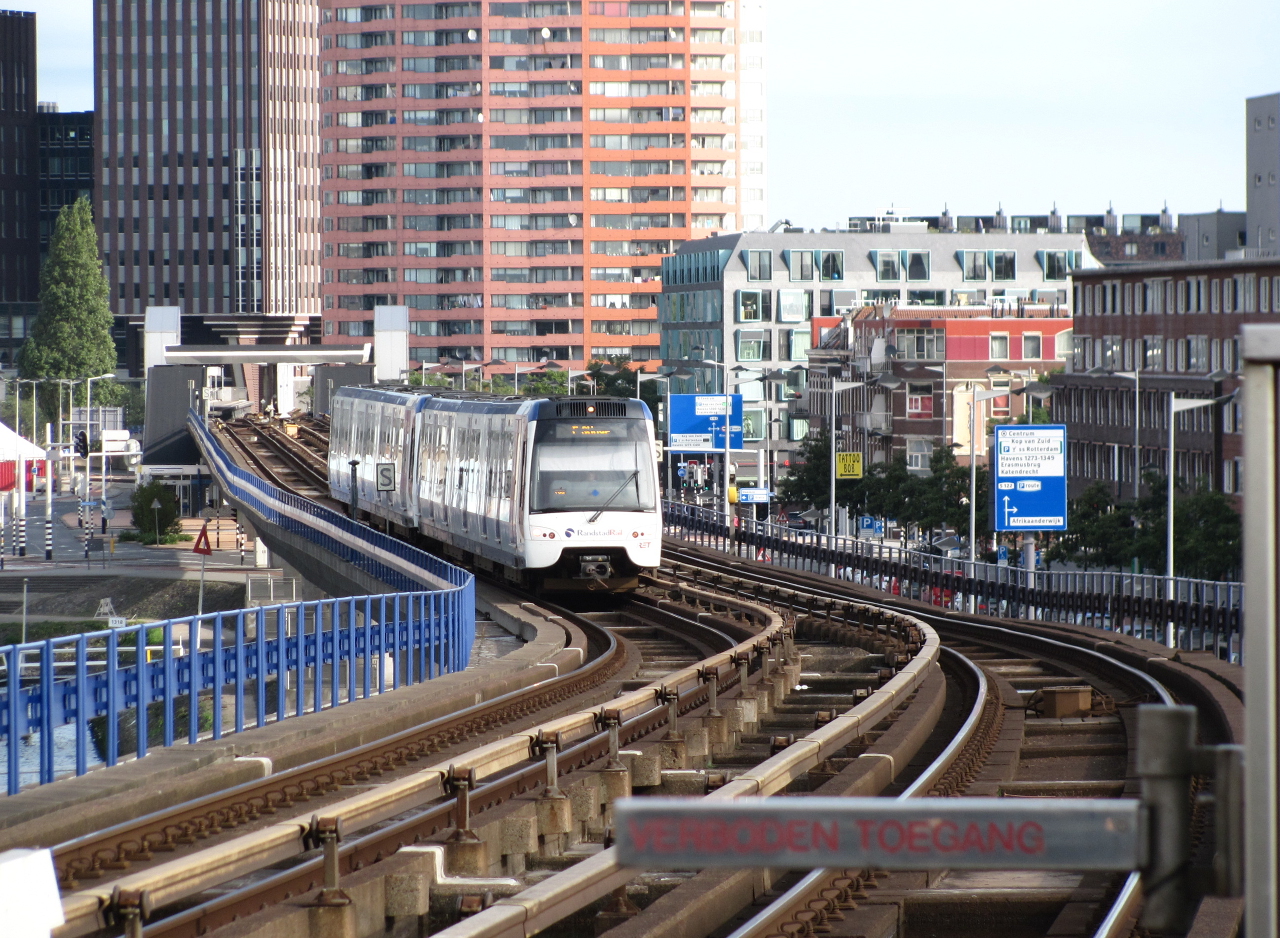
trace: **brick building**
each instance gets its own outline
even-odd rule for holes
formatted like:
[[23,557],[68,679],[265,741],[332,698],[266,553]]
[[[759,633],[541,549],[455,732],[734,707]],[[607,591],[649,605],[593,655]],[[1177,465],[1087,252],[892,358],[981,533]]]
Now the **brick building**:
[[[1134,472],[1149,467],[1158,474],[1168,474],[1168,406],[1170,392],[1185,397],[1220,397],[1239,387],[1238,334],[1242,323],[1270,321],[1280,313],[1280,258],[1256,258],[1073,271],[1075,313],[1073,346],[1066,373],[1052,376],[1054,418],[1068,424],[1069,489],[1073,496],[1098,480],[1110,483],[1127,497],[1132,493]],[[1189,483],[1200,481],[1229,494],[1239,493],[1242,432],[1238,402],[1188,411],[1178,417],[1175,465],[1177,478]],[[1138,455],[1134,454],[1135,382],[1140,387]],[[1110,372],[1137,374],[1137,382]]]
[[765,165],[761,4],[672,0],[344,5],[338,0],[322,0],[324,238],[324,342],[358,343],[371,333],[375,305],[406,305],[410,312],[410,356],[415,363],[508,361],[490,371],[511,374],[517,364],[546,358],[581,367],[590,359],[622,354],[643,362],[659,356],[655,308],[661,258],[692,238],[763,224]]

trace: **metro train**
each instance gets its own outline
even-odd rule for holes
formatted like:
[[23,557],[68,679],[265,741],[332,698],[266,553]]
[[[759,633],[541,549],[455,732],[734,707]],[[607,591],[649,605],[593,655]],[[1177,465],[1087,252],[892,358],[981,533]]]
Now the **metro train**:
[[540,592],[592,590],[625,591],[637,588],[640,574],[659,565],[662,525],[653,420],[648,407],[638,399],[579,397],[532,399],[460,392],[343,387],[331,399],[329,473],[331,497],[351,505],[353,479],[357,512],[437,552]]

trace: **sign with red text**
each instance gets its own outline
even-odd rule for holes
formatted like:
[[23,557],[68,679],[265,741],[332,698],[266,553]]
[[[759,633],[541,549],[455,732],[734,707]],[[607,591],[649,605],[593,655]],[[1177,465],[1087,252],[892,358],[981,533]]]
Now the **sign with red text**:
[[649,798],[619,800],[614,839],[622,865],[639,868],[688,870],[709,867],[765,867],[795,869],[835,867],[871,867],[893,870],[965,869],[1136,870],[1142,861],[1138,801],[1117,799],[995,798],[924,798],[904,800],[873,798],[747,798],[731,801]]

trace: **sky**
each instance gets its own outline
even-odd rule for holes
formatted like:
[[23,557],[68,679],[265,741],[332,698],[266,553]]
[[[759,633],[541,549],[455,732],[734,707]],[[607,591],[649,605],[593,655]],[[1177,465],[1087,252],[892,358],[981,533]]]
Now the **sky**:
[[[1244,208],[1244,98],[1280,91],[1280,4],[1272,0],[1079,0],[1066,4],[1004,0],[891,0],[767,0],[767,37],[770,212],[804,227],[836,227],[851,215],[879,214],[892,207],[901,214],[993,214],[999,205],[1009,214],[1046,214],[1055,203],[1063,214],[1101,213],[1112,203],[1118,213],[1189,212]],[[92,0],[0,0],[6,8],[38,12],[39,98],[58,101],[64,111],[92,108]]]

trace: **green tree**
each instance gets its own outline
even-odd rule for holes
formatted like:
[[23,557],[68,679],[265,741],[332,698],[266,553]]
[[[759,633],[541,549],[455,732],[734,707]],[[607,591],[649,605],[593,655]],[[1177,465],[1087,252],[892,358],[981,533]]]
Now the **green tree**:
[[1137,539],[1142,530],[1136,523],[1132,503],[1115,504],[1109,485],[1099,482],[1091,486],[1069,505],[1068,530],[1057,535],[1045,554],[1045,562],[1069,562],[1087,570],[1126,567],[1138,548]]
[[524,396],[537,397],[564,395],[568,394],[568,383],[566,370],[557,371],[521,373],[519,379],[520,394]]
[[[157,520],[162,538],[168,542],[170,537],[175,537],[181,533],[177,502],[173,490],[159,481],[137,487],[131,497],[131,505],[133,524],[142,534],[144,542],[156,543]],[[153,503],[159,500],[159,508],[152,508]]]
[[111,334],[112,318],[108,303],[108,285],[103,273],[90,206],[86,198],[81,197],[74,204],[64,207],[59,214],[50,243],[49,254],[40,275],[40,310],[29,336],[17,356],[20,376],[24,378],[80,378],[108,373],[116,369],[117,357]]
[[[600,395],[630,398],[636,396],[637,371],[631,368],[631,357],[627,355],[609,356],[608,361],[592,360],[587,366],[588,376],[595,381],[596,393]],[[611,373],[604,370],[608,365],[617,370]]]

